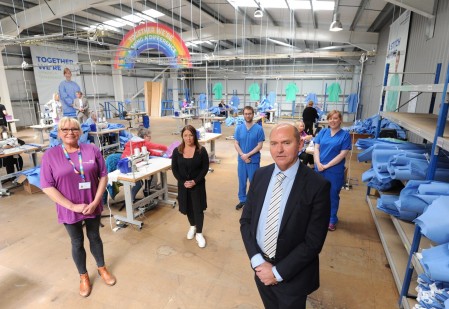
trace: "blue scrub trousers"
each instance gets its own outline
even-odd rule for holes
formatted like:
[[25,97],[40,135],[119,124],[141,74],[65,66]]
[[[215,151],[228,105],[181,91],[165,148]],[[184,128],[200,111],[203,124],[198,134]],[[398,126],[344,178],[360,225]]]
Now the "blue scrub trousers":
[[344,173],[340,173],[330,172],[327,170],[325,170],[320,173],[330,182],[331,186],[330,192],[331,202],[331,209],[330,224],[335,224],[339,221],[338,220],[337,214],[339,206],[339,201],[340,199],[339,194],[344,183]]
[[239,159],[238,162],[238,171],[239,187],[238,196],[239,200],[242,204],[246,202],[247,190],[247,181],[248,179],[251,184],[255,171],[260,167],[260,163],[250,163],[248,164]]

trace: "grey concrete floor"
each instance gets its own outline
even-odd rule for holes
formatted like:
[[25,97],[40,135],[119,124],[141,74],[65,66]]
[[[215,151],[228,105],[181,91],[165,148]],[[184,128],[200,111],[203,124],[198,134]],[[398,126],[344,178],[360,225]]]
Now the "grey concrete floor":
[[[162,308],[166,309],[223,308],[254,309],[263,307],[254,283],[253,274],[240,237],[239,226],[240,211],[236,211],[237,197],[237,173],[236,155],[232,141],[224,139],[233,133],[234,127],[223,127],[223,137],[217,141],[217,155],[221,160],[221,164],[211,164],[215,171],[207,175],[208,208],[205,214],[204,234],[207,241],[206,249],[199,248],[194,240],[187,240],[186,235],[189,225],[187,219],[176,210],[167,206],[160,206],[148,212],[141,219],[144,223],[142,231],[130,226],[115,232],[110,228],[115,226],[114,220],[102,219],[105,227],[101,229],[107,266],[117,276],[117,284],[112,287],[106,286],[96,274],[95,262],[88,251],[88,269],[93,286],[92,294],[86,299],[78,295],[79,278],[71,256],[69,238],[64,228],[57,223],[54,203],[42,193],[28,194],[20,187],[12,190],[13,194],[8,197],[0,197],[0,308],[121,308]],[[367,308],[395,308],[398,296],[391,273],[376,230],[364,197],[366,188],[361,181],[360,174],[370,166],[365,163],[356,163],[354,154],[351,165],[352,190],[341,192],[340,220],[337,230],[328,234],[321,257],[321,288],[309,297],[308,308],[320,309]],[[154,142],[168,144],[181,137],[170,133],[176,130],[176,122],[170,118],[151,118],[151,125]],[[38,142],[30,129],[20,131],[16,134],[28,142]],[[262,150],[262,165],[272,163],[267,141]],[[269,131],[274,126],[265,124],[264,128],[268,139]],[[119,213],[116,205],[110,208],[113,214]],[[175,184],[173,176],[169,172],[169,183]],[[24,156],[25,165],[30,167],[29,159]],[[106,206],[104,214],[110,213]]]

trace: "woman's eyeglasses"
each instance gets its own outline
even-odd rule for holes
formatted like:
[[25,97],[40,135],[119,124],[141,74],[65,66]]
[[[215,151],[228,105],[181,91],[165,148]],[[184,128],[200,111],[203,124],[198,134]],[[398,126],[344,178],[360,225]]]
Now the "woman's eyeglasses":
[[73,133],[77,133],[81,130],[77,128],[69,128],[71,129],[67,128],[64,128],[60,130],[64,133],[69,133],[69,131]]

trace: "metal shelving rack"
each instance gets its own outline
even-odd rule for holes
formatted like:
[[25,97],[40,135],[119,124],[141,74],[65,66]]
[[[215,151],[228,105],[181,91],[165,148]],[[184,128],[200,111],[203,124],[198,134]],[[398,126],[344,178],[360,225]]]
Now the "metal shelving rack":
[[[440,148],[449,151],[449,121],[447,121],[448,105],[449,64],[446,73],[445,84],[439,84],[439,75],[441,64],[438,64],[435,76],[435,84],[421,85],[386,86],[389,67],[388,63],[386,66],[382,99],[380,109],[381,116],[394,122],[429,141],[433,142],[429,167],[426,179],[430,181],[434,179]],[[392,217],[382,213],[374,209],[370,194],[370,187],[367,191],[367,200],[375,222],[400,295],[399,300],[399,306],[403,308],[412,308],[416,302],[410,292],[416,285],[412,280],[413,273],[423,273],[421,265],[417,260],[415,254],[423,248],[428,248],[431,244],[429,240],[422,236],[419,226],[415,226]],[[387,90],[404,92],[412,91],[432,93],[432,99],[428,114],[416,114],[397,112],[383,112],[385,94]],[[433,115],[433,108],[436,93],[443,93],[439,115]],[[397,250],[398,244],[403,246],[406,250]],[[380,119],[377,131],[376,137],[380,130]]]

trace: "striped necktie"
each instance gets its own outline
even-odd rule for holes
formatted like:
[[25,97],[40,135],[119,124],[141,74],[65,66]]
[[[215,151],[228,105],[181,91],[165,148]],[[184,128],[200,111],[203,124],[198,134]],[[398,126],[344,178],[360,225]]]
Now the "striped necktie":
[[281,202],[283,190],[281,184],[286,177],[282,172],[278,173],[270,201],[267,218],[265,226],[264,246],[263,250],[265,254],[272,258],[275,256],[276,251],[278,231],[279,217],[279,213]]

